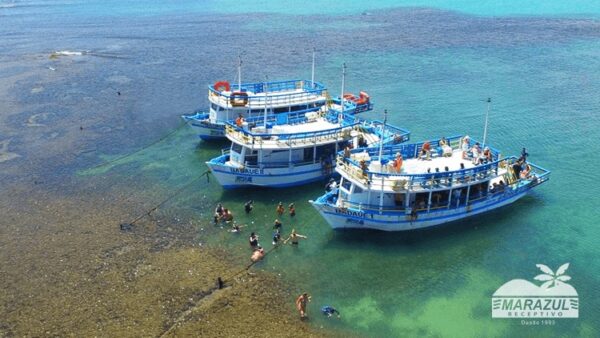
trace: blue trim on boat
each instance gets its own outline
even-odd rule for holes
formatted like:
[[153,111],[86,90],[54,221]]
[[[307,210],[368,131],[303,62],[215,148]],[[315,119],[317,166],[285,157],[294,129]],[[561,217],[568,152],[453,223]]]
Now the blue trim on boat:
[[[436,217],[429,217],[425,219],[417,219],[412,221],[402,220],[392,221],[382,220],[374,218],[361,217],[357,217],[347,214],[342,214],[324,210],[320,210],[321,212],[343,218],[349,218],[357,220],[367,220],[370,222],[390,224],[413,223],[418,223],[421,221],[426,221],[446,219],[459,217],[459,219],[468,217],[476,211],[496,205],[511,198],[528,193],[530,189],[525,190],[525,191],[514,194],[490,204],[486,204],[477,208],[472,209],[467,212],[463,210],[452,215],[448,215]],[[392,216],[404,218],[407,215],[398,213],[391,214],[382,213],[381,215]],[[365,211],[361,211],[356,209],[348,209],[350,210],[364,213],[365,215],[370,214],[379,215],[376,211],[371,213]],[[336,208],[330,204],[314,203],[317,204],[326,205],[330,207]]]
[[[251,174],[239,173],[235,173],[228,171],[220,170],[215,168],[211,168],[212,171],[230,175],[235,176],[247,176],[254,177],[258,176],[265,177],[274,177],[295,176],[313,172],[322,171],[324,170],[320,168],[311,170],[300,171],[302,172],[279,174]],[[211,165],[209,164],[215,165],[215,163],[207,162],[206,163],[207,165]],[[332,175],[333,173],[333,168],[335,167],[332,167]],[[320,178],[324,177],[325,176],[321,175]],[[268,169],[270,168],[265,168]]]
[[222,140],[226,139],[225,135],[207,135],[199,134],[198,137],[203,140],[205,141]]
[[246,188],[256,187],[269,188],[283,188],[296,186],[323,180],[323,176],[313,178],[296,182],[279,184],[259,185],[255,184],[235,185],[225,185],[221,186],[225,189]]

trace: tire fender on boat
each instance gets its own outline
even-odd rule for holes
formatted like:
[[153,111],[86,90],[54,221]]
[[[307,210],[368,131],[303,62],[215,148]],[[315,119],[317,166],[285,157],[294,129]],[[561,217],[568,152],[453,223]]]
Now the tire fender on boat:
[[231,87],[230,88],[230,83],[227,81],[217,81],[213,86],[215,90],[219,92],[226,91],[230,91]]

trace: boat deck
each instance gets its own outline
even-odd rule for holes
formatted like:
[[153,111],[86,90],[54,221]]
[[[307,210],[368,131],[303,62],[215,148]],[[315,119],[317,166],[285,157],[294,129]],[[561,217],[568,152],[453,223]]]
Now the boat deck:
[[264,108],[266,103],[268,108],[273,108],[285,106],[291,106],[303,104],[307,104],[326,101],[326,96],[325,95],[307,91],[301,88],[299,89],[287,89],[279,91],[255,93],[251,91],[244,92],[248,95],[247,101],[248,103],[244,106],[231,106],[231,95],[234,93],[230,91],[223,91],[217,94],[210,92],[209,99],[211,102],[223,107],[232,108],[247,108],[257,109]]
[[[403,160],[401,171],[397,174],[426,174],[429,168],[431,173],[436,172],[435,168],[438,168],[440,172],[446,171],[445,166],[450,171],[461,170],[461,162],[464,166],[464,170],[475,167],[471,159],[462,159],[462,152],[459,148],[452,151],[452,156],[445,157],[433,153],[430,159],[428,160],[424,158],[413,158]],[[369,170],[374,172],[395,173],[393,166],[393,159],[385,165],[382,168],[378,161],[372,161],[369,166]],[[353,155],[352,158],[360,161],[365,154],[361,156],[361,152]],[[366,160],[369,160],[368,154]]]
[[254,127],[249,132],[245,130],[243,131],[228,125],[226,129],[226,137],[233,142],[244,145],[258,146],[264,149],[287,149],[297,147],[302,147],[308,145],[320,145],[352,139],[356,148],[357,144],[357,137],[362,134],[367,143],[371,146],[379,142],[379,136],[375,134],[362,131],[358,124],[352,125],[343,125],[339,123],[333,123],[322,117],[310,116],[306,122],[291,124],[275,125],[268,130],[263,126]]

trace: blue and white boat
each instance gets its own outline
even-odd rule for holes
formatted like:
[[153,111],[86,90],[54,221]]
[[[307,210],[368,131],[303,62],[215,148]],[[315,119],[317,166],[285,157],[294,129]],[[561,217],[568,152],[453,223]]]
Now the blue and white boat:
[[227,123],[226,136],[232,143],[230,148],[223,151],[223,155],[206,162],[212,173],[224,188],[233,188],[255,186],[279,188],[293,186],[324,179],[334,173],[335,161],[335,153],[348,147],[375,146],[382,140],[385,144],[401,143],[409,140],[409,131],[386,125],[378,121],[368,122],[359,119],[355,116],[346,114],[336,114],[329,112],[315,112],[299,115],[289,114],[283,119],[278,116],[268,116],[262,120],[250,118],[240,127],[231,122]]
[[[352,114],[372,110],[373,105],[368,94],[362,91],[356,96],[346,93],[343,98],[331,99],[327,89],[323,84],[314,81],[314,62],[313,64],[313,80],[290,80],[263,82],[230,84],[226,81],[219,81],[209,86],[208,95],[210,106],[208,113],[199,111],[189,115],[181,116],[197,133],[202,140],[225,139],[225,125],[227,121],[232,121],[241,116],[247,120],[265,114],[279,116],[279,119],[285,119],[290,112],[297,116],[302,114],[327,110],[336,113],[343,113]],[[238,79],[241,79],[241,60],[238,69]]]
[[468,157],[476,142],[470,138],[448,137],[441,145],[439,140],[429,141],[431,149],[421,156],[424,142],[383,147],[351,150],[350,157],[338,152],[336,170],[342,177],[337,188],[311,202],[333,229],[375,229],[387,231],[402,231],[430,227],[477,215],[512,203],[524,196],[532,189],[548,180],[550,171],[526,161],[526,157],[502,157],[498,151],[490,147],[484,149],[486,157],[481,159],[481,151],[475,150],[476,159]]

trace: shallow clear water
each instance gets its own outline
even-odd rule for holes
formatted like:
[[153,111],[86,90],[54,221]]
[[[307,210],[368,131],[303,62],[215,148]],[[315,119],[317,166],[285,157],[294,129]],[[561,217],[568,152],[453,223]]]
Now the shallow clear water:
[[[68,169],[49,161],[54,175],[82,180],[92,176],[120,177],[134,176],[174,190],[206,170],[203,162],[220,153],[220,145],[200,143],[187,128],[167,139],[107,169],[87,169],[103,160],[114,158],[151,142],[178,125],[178,115],[206,105],[206,85],[218,79],[234,80],[237,54],[244,55],[244,79],[310,77],[310,49],[317,46],[317,79],[327,84],[335,94],[339,91],[341,62],[348,63],[347,90],[368,90],[376,104],[376,111],[365,116],[380,119],[382,109],[389,109],[391,122],[411,130],[413,140],[464,132],[481,139],[486,97],[493,99],[488,138],[504,154],[516,154],[525,145],[533,162],[552,170],[551,180],[517,203],[497,211],[437,229],[409,233],[333,232],[307,202],[323,193],[323,183],[280,191],[262,190],[221,191],[215,180],[198,184],[159,211],[165,215],[191,214],[198,226],[198,241],[225,248],[245,264],[248,258],[247,235],[256,230],[268,249],[276,202],[296,203],[298,214],[295,219],[283,216],[284,232],[294,229],[309,237],[296,248],[283,246],[272,253],[256,267],[280,274],[300,291],[307,290],[313,295],[313,325],[352,329],[367,336],[409,335],[465,337],[500,336],[598,336],[600,331],[596,318],[600,315],[598,246],[597,185],[593,175],[599,164],[600,54],[600,9],[597,1],[519,3],[422,1],[400,3],[421,8],[395,8],[396,1],[371,1],[369,5],[334,2],[299,9],[288,2],[264,2],[235,6],[236,2],[179,2],[175,5],[155,1],[142,7],[136,2],[13,2],[1,1],[0,58],[12,59],[18,56],[43,57],[56,50],[88,50],[98,54],[47,62],[59,72],[69,74],[70,81],[37,92],[35,81],[23,81],[15,91],[20,103],[32,103],[22,115],[50,112],[59,123],[81,123],[107,137]],[[554,268],[570,261],[571,284],[578,290],[581,306],[579,319],[557,321],[555,326],[522,326],[519,321],[491,319],[491,294],[506,281],[517,278],[532,280],[538,273],[535,264],[542,263]],[[240,237],[210,224],[212,208],[219,200],[232,209],[238,221],[250,225]],[[116,90],[136,99],[118,111],[102,109],[111,105]],[[326,320],[316,313],[323,304],[335,305],[342,313],[342,320]],[[23,156],[28,156],[20,134],[10,134],[13,143]],[[243,201],[254,199],[256,208],[250,216],[243,215]],[[90,113],[108,117],[90,126]],[[17,66],[3,71],[5,77],[20,72]],[[249,18],[244,12],[262,12]]]

